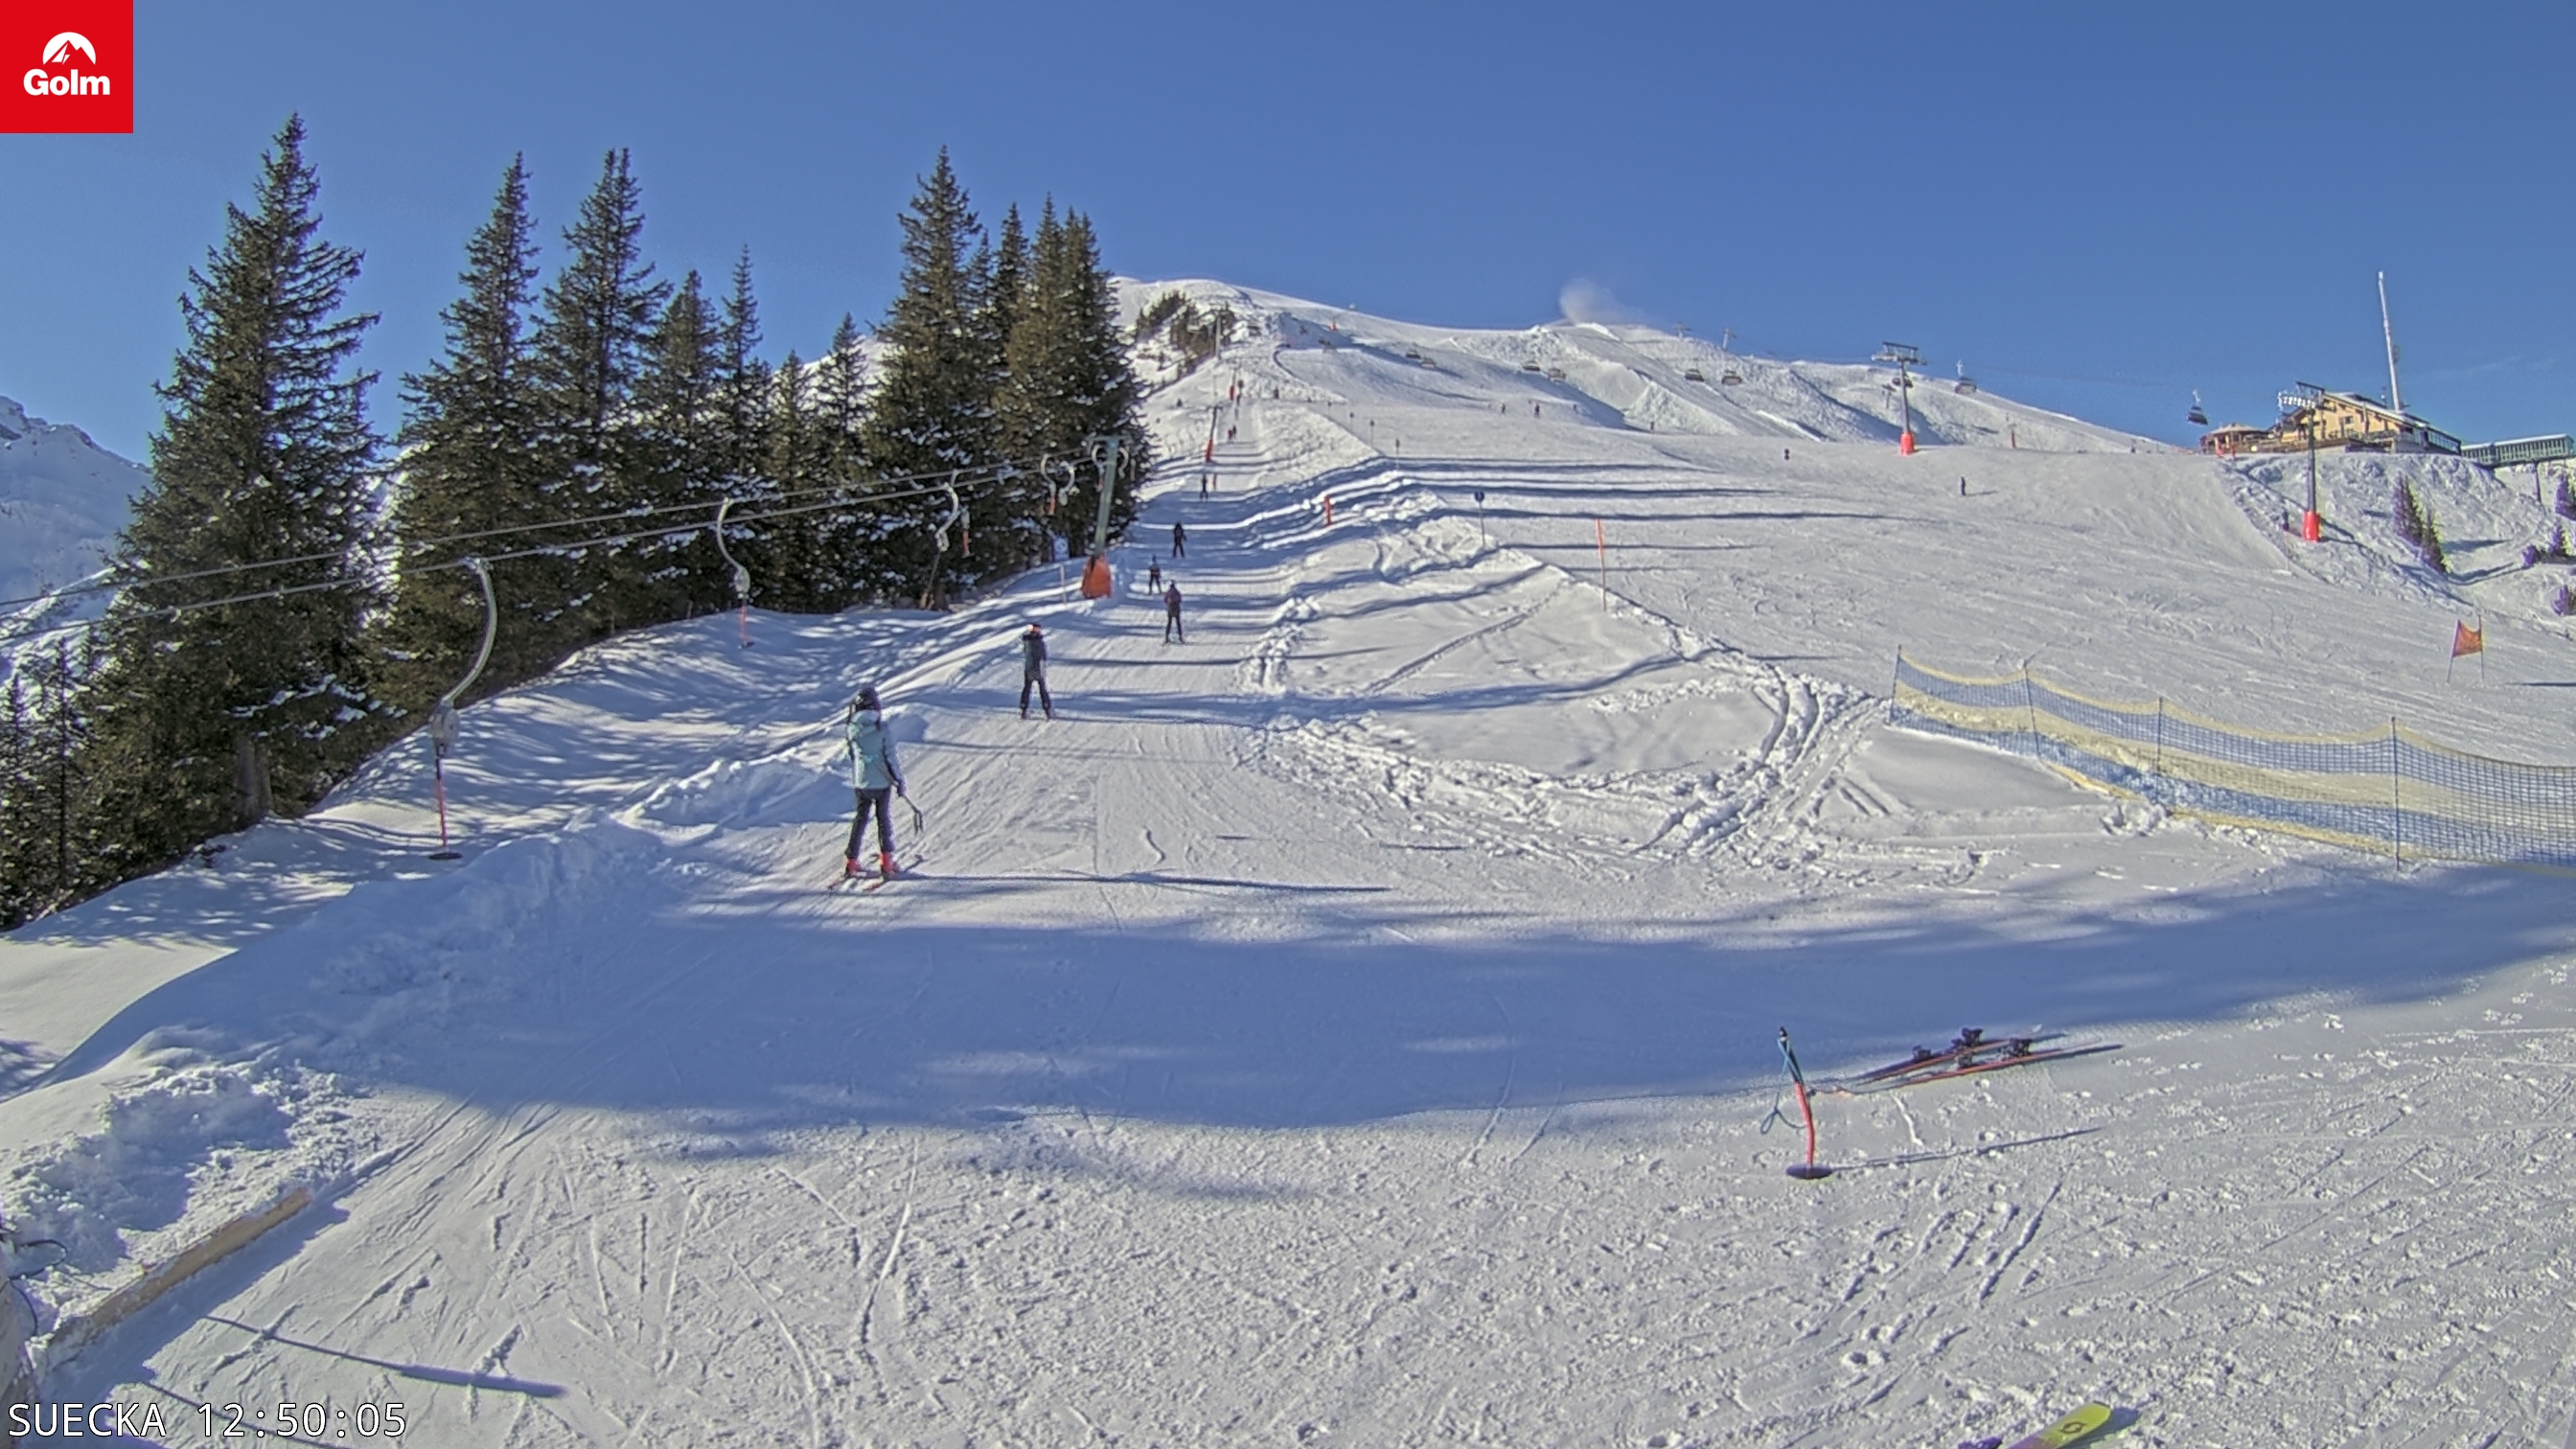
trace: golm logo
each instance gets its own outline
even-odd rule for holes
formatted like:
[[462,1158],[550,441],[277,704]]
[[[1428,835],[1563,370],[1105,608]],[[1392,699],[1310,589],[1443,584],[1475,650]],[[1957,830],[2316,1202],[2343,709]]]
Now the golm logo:
[[[22,77],[22,88],[27,95],[40,97],[107,96],[112,95],[111,78],[104,74],[83,74],[77,67],[75,55],[85,58],[94,67],[98,62],[96,50],[87,38],[76,32],[61,32],[47,42],[42,53],[44,65],[28,69]],[[45,66],[72,65],[68,74],[52,74]]]

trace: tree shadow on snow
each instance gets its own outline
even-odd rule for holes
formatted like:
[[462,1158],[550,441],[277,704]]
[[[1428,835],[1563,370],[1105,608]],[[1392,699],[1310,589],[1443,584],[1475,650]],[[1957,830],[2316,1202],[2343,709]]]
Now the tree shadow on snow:
[[[88,1071],[150,1032],[183,1025],[212,1039],[278,1043],[312,1063],[502,1111],[540,1101],[670,1116],[755,1153],[773,1131],[830,1122],[974,1124],[978,1113],[1058,1108],[1264,1130],[1355,1123],[1415,1113],[1726,1092],[1767,1083],[1776,1066],[1775,1029],[1788,1024],[1819,1075],[1870,1064],[1976,1024],[1992,1032],[2231,1020],[2270,1001],[2324,997],[2347,1003],[2423,999],[2567,948],[2567,883],[2532,873],[2467,868],[2328,882],[2299,891],[2163,896],[2148,915],[2098,912],[2057,917],[2044,937],[1937,915],[1790,929],[1727,915],[1546,930],[1500,908],[1484,921],[1409,903],[1353,878],[1373,856],[1344,853],[1301,883],[1171,875],[927,875],[873,895],[826,895],[801,882],[748,890],[727,908],[636,913],[633,885],[558,869],[548,912],[480,935],[455,936],[406,919],[389,946],[313,930],[255,943],[137,1000],[57,1065],[63,1076]],[[932,924],[913,916],[972,904],[977,894],[1026,894],[1033,925]],[[1106,902],[1132,929],[1045,926],[1050,891]],[[2153,1051],[2131,1049],[2055,1070],[2111,1081]],[[342,970],[341,958],[399,949],[403,973]]]

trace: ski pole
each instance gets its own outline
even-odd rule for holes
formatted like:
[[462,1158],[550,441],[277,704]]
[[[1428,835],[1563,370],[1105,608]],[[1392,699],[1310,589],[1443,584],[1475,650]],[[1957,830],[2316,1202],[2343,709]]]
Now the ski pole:
[[1817,1132],[1807,1085],[1791,1044],[1789,1033],[1784,1025],[1779,1031],[1778,1041],[1787,1065],[1804,1122],[1806,1141],[1806,1156],[1804,1162],[1788,1166],[1785,1170],[1788,1176],[1804,1180],[1817,1180],[1831,1175],[1832,1169],[1816,1162]]

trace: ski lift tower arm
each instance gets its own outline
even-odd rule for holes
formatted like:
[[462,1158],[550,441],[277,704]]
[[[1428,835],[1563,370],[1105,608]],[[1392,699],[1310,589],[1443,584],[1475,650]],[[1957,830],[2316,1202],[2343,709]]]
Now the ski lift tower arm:
[[460,732],[456,704],[484,670],[494,645],[497,627],[497,605],[487,563],[479,555],[463,559],[464,565],[472,571],[480,585],[484,606],[484,627],[475,660],[464,677],[437,701],[430,714],[428,729],[435,755],[442,756],[454,746]]
[[732,555],[726,543],[726,516],[736,499],[730,496],[720,501],[713,527],[714,542],[719,555],[729,567],[732,585],[736,593],[738,604],[747,605],[752,589],[751,576],[747,567]]
[[1089,436],[1084,441],[1089,455],[1099,469],[1099,498],[1089,558],[1083,570],[1082,593],[1087,598],[1098,599],[1110,596],[1114,585],[1106,555],[1115,483],[1122,439],[1115,434]]
[[1100,483],[1099,499],[1091,549],[1092,557],[1104,555],[1108,541],[1115,479],[1123,439],[1115,434],[1090,436],[1084,440],[1089,455],[1099,469]]

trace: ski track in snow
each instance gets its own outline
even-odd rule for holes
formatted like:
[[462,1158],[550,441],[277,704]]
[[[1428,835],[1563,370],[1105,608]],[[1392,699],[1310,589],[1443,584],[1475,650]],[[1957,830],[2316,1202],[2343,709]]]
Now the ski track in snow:
[[[273,823],[0,944],[0,1205],[74,1249],[36,1288],[74,1311],[211,1224],[301,1180],[326,1203],[107,1336],[55,1376],[54,1395],[160,1403],[403,1400],[423,1444],[1612,1443],[1653,1447],[1926,1444],[2021,1433],[2096,1395],[2135,1411],[2118,1445],[2556,1443],[2570,1418],[2569,1282],[2552,1253],[2576,1170],[2566,882],[2537,873],[2410,867],[2166,817],[1993,752],[1885,727],[1893,649],[1954,670],[2041,668],[2097,695],[2177,701],[2261,728],[2330,730],[2393,712],[2459,745],[2517,758],[2576,758],[2576,726],[2532,709],[2563,669],[2535,579],[2498,568],[2541,517],[2511,486],[2422,465],[2464,564],[2447,583],[2410,566],[2386,535],[2391,460],[2329,460],[2331,546],[2296,548],[2274,517],[2305,471],[2153,455],[2072,419],[1924,388],[1925,453],[1901,460],[1880,373],[1737,357],[1637,329],[1433,330],[1200,283],[1262,331],[1153,397],[1160,470],[1109,601],[1071,599],[1050,567],[951,615],[758,616],[748,652],[723,617],[622,638],[471,712],[448,779],[467,859],[427,864],[426,762],[399,748],[305,821]],[[1831,1180],[1790,1181],[1796,1130],[1764,1131],[1783,1022],[1822,1077],[1897,1057],[1967,1024],[2121,1042],[2120,1051],[1818,1104]],[[826,891],[848,822],[833,724],[859,682],[885,692],[925,827],[918,874],[871,893]],[[2426,640],[2484,605],[2503,683],[2445,687]],[[1143,572],[1180,519],[1189,644],[1164,646]],[[1058,721],[1018,720],[1016,634],[1047,623]],[[1199,445],[1236,377],[1245,388],[1203,502]]]

